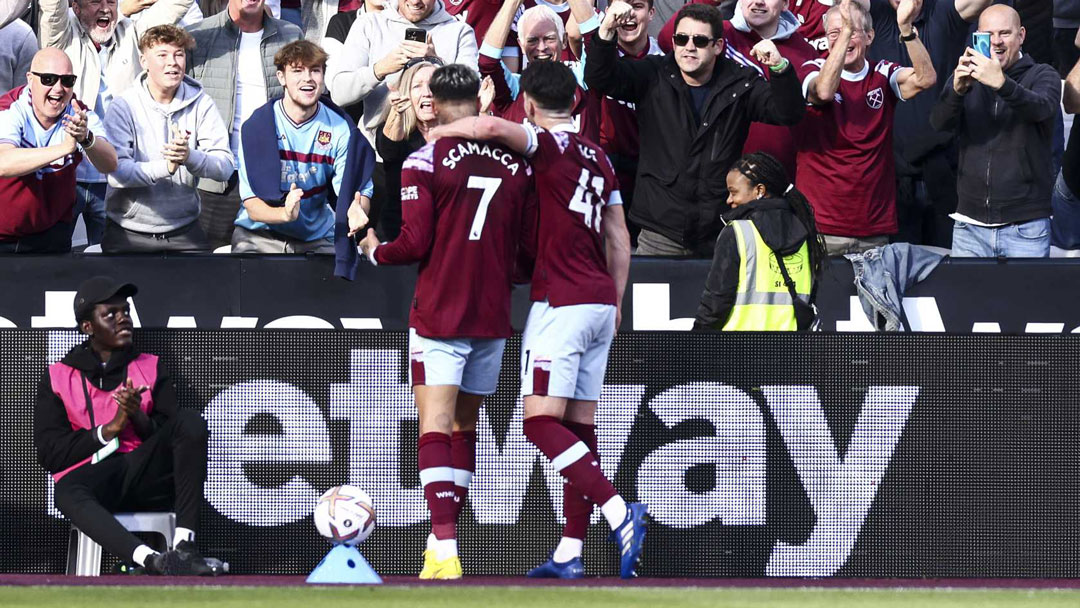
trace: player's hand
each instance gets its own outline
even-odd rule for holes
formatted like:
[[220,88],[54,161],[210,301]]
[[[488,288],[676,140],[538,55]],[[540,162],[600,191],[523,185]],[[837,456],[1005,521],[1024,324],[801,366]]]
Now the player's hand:
[[85,141],[88,135],[88,122],[86,113],[73,105],[71,112],[63,116],[62,121],[65,132],[75,143]]
[[366,233],[366,236],[357,244],[362,253],[370,259],[371,257],[371,253],[380,243],[373,228],[369,228]]
[[369,217],[367,213],[370,207],[370,200],[357,192],[347,212],[348,225],[349,229],[348,236],[352,237],[356,234],[369,223]]
[[752,57],[765,66],[771,68],[781,64],[784,59],[771,39],[761,39],[751,50]]
[[627,3],[621,0],[617,0],[608,7],[603,20],[599,28],[598,33],[602,39],[609,41],[614,39],[619,28],[628,23],[633,19],[632,7]]
[[482,81],[478,96],[480,103],[480,108],[479,110],[481,114],[485,114],[490,113],[495,94],[495,86],[491,77],[487,75]]
[[914,20],[920,14],[924,0],[901,0],[896,9],[896,15],[897,23],[901,31],[900,33],[905,35],[910,34],[910,28]]
[[971,77],[977,81],[996,91],[1000,89],[1005,83],[1005,76],[1002,70],[1001,65],[996,59],[986,57],[972,49],[968,49],[965,53],[964,57],[968,59]]
[[291,183],[289,192],[286,197],[282,211],[282,218],[281,223],[286,223],[294,221],[298,219],[300,210],[300,204],[303,196],[303,192],[295,183]]

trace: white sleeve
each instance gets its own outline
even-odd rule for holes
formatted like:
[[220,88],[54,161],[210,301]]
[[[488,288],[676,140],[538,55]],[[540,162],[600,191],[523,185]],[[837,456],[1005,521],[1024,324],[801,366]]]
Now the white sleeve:
[[21,147],[22,139],[22,131],[23,123],[21,114],[14,109],[0,110],[0,142],[5,143],[9,143],[17,147]]
[[612,191],[608,201],[607,202],[607,206],[619,206],[623,205],[623,200],[620,191],[616,189]]

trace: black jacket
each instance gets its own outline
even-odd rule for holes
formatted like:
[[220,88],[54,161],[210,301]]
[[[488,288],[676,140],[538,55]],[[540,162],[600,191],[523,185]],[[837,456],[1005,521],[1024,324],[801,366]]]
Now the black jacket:
[[[721,330],[730,316],[735,300],[739,282],[740,255],[734,228],[729,226],[723,229],[716,241],[712,262],[694,324],[694,330]],[[808,229],[794,213],[786,199],[760,199],[735,208],[724,215],[725,222],[748,219],[752,221],[767,246],[774,252],[782,257],[796,253],[810,236]]]
[[[44,469],[52,473],[61,471],[92,455],[103,447],[97,437],[96,429],[72,430],[63,401],[53,390],[49,374],[46,370],[39,384],[34,414],[34,440],[39,462]],[[115,352],[104,365],[90,347],[87,340],[71,349],[63,359],[63,363],[83,372],[88,382],[100,389],[110,391],[114,390],[127,379],[127,364],[139,354],[133,350]],[[160,428],[175,414],[177,407],[175,391],[167,371],[159,358],[156,385],[151,388],[154,406],[149,416],[151,427],[144,439]],[[97,424],[105,424],[107,420]]]
[[1036,63],[1025,55],[1006,71],[1005,84],[996,92],[976,81],[966,95],[960,96],[954,90],[951,75],[931,115],[931,124],[936,130],[953,132],[959,135],[960,158],[957,184],[959,213],[985,223],[1014,223],[1049,217],[1051,213],[1050,198],[1054,177],[1051,173],[1052,137],[1061,94],[1061,79],[1051,66]]
[[661,234],[707,256],[722,226],[721,217],[727,209],[726,173],[741,154],[751,121],[787,126],[798,123],[805,112],[805,102],[795,70],[790,68],[766,81],[756,71],[722,57],[717,60],[712,79],[707,86],[712,90],[702,109],[700,124],[696,124],[689,90],[672,54],[635,59],[617,57],[616,43],[592,35],[587,53],[584,77],[589,88],[614,98],[636,104],[641,150],[630,219],[642,227]]

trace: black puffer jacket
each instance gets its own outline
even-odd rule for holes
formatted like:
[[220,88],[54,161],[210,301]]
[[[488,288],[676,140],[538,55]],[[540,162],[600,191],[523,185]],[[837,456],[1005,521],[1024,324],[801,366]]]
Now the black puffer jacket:
[[672,54],[634,59],[617,57],[616,44],[591,36],[585,69],[586,84],[594,90],[623,101],[635,103],[640,135],[640,153],[631,220],[644,228],[655,231],[707,257],[722,226],[721,217],[727,210],[726,172],[740,156],[751,121],[785,126],[798,123],[805,112],[805,103],[794,68],[790,68],[766,81],[756,71],[722,57],[717,60],[709,86],[712,90],[702,108],[700,123],[695,118],[691,95]]
[[[694,330],[721,330],[727,321],[734,305],[739,283],[740,256],[734,227],[727,226],[721,233],[715,244],[713,259],[694,324]],[[724,215],[725,222],[748,219],[753,222],[766,245],[779,256],[784,257],[797,252],[810,236],[809,231],[793,212],[788,202],[782,199],[761,199],[737,207]]]
[[1052,135],[1061,97],[1061,79],[1050,65],[1038,64],[1025,55],[1006,71],[1006,81],[998,92],[976,82],[965,96],[960,96],[954,90],[951,75],[931,115],[931,124],[936,130],[953,132],[959,135],[960,159],[957,185],[959,202],[957,212],[984,223],[1016,223],[1049,217],[1051,213],[1050,197],[1054,178],[1051,174]]

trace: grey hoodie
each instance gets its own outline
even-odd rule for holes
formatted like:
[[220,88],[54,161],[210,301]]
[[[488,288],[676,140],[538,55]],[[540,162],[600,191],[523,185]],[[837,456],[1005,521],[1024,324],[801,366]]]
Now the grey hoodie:
[[[797,17],[791,12],[787,10],[783,10],[778,19],[777,30],[769,40],[785,40],[791,38],[797,31],[800,25]],[[746,21],[742,8],[742,3],[741,1],[736,4],[735,12],[730,20],[733,27],[742,32],[750,32],[751,28]]]
[[[106,115],[105,126],[109,141],[116,147],[119,168],[108,176],[106,211],[108,218],[126,229],[146,233],[165,233],[181,228],[198,219],[201,201],[195,186],[196,177],[222,181],[228,180],[233,172],[234,161],[229,145],[228,132],[213,102],[197,81],[186,75],[173,100],[165,106],[152,99],[146,83],[148,76],[144,71],[134,85],[113,101]],[[161,149],[170,140],[169,125],[173,122],[190,133],[188,161],[170,176]]]
[[445,64],[460,63],[478,70],[478,54],[475,35],[471,26],[457,20],[446,11],[441,0],[437,0],[433,12],[419,23],[413,24],[399,14],[395,6],[388,5],[383,11],[361,15],[349,32],[344,44],[344,52],[332,54],[327,64],[326,84],[334,102],[342,106],[364,101],[364,117],[360,129],[374,146],[374,132],[378,125],[389,91],[388,84],[395,87],[399,74],[390,75],[383,81],[376,79],[373,66],[403,41],[406,28],[423,28],[431,35],[436,53]]

